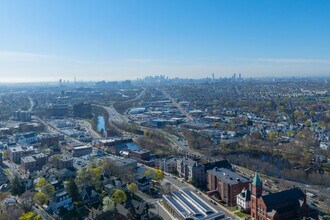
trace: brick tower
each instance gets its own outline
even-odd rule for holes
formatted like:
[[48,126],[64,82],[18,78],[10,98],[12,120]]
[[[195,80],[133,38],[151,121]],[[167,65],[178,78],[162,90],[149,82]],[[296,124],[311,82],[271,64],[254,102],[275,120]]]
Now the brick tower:
[[258,198],[262,195],[262,182],[260,178],[259,177],[258,172],[256,172],[251,185],[251,215],[252,219],[257,219],[257,202]]

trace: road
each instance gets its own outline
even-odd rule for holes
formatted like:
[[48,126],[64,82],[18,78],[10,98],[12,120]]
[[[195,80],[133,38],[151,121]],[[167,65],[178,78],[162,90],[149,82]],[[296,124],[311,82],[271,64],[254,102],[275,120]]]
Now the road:
[[41,216],[41,219],[54,220],[56,219],[53,217],[42,208],[40,208],[37,206],[33,206],[33,211]]
[[124,115],[122,115],[116,111],[116,109],[112,106],[106,106],[95,104],[91,104],[94,106],[100,107],[106,110],[108,114],[109,118],[110,119],[108,119],[110,123],[113,122],[118,124],[127,123],[129,121],[127,117]]
[[32,112],[32,111],[34,107],[34,103],[33,99],[29,96],[28,97],[30,104],[30,106],[28,110],[28,111]]
[[83,145],[87,144],[83,142],[82,142],[79,140],[75,138],[69,136],[56,127],[49,124],[38,117],[37,116],[33,116],[34,118],[35,119],[39,121],[41,123],[46,126],[47,130],[52,133],[61,134],[63,134],[64,135],[66,139],[79,143]]
[[8,167],[9,173],[7,174],[11,175],[7,177],[10,179],[11,179],[15,177],[17,175],[21,177],[23,179],[27,179],[28,177],[29,176],[20,170],[20,165],[13,163],[8,160],[4,160],[6,161],[2,161],[4,162],[2,163]]
[[143,90],[138,94],[140,95],[138,95],[134,98],[129,100],[123,101],[126,102],[130,102],[135,101],[140,99],[145,95],[146,91],[146,90],[144,87]]
[[161,90],[164,95],[170,100],[175,107],[177,107],[180,112],[187,117],[188,121],[193,121],[193,119],[191,115],[185,111],[183,107],[177,102],[176,101],[174,98],[169,95],[166,91],[162,90]]
[[80,126],[83,126],[87,131],[94,139],[99,139],[103,137],[93,129],[91,124],[87,121],[83,120],[77,120],[78,123],[82,125]]

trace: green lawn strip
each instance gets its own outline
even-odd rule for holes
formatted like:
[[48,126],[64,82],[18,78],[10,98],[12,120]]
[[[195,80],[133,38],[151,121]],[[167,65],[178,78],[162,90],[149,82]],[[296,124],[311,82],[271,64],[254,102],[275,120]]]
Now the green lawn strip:
[[239,211],[234,213],[236,214],[236,215],[242,218],[244,217],[248,217],[251,216],[247,214]]

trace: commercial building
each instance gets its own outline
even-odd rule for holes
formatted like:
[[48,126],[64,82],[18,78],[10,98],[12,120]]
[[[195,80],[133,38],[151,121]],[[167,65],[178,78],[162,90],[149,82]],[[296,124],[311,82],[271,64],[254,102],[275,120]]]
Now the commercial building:
[[115,160],[114,162],[114,165],[117,170],[122,170],[122,171],[135,169],[137,166],[137,161],[133,159],[126,158],[124,159]]
[[73,113],[74,117],[84,118],[88,118],[92,117],[92,110],[91,103],[89,103],[84,102],[77,104],[73,105]]
[[179,192],[175,192],[171,195],[163,195],[163,199],[162,201],[166,209],[176,218],[182,220],[190,220],[199,219],[204,220],[209,219],[209,220],[213,219],[216,220],[220,219],[224,220],[231,219],[226,217],[224,213],[220,211],[219,212],[212,208],[202,199],[199,196],[188,190],[182,190]]
[[49,117],[60,118],[67,117],[69,113],[69,106],[66,104],[53,104],[49,106],[48,105],[47,112]]
[[168,120],[158,119],[151,119],[150,122],[151,126],[158,128],[161,128],[165,126],[167,121]]
[[[132,144],[132,138],[128,137],[126,138],[113,138],[101,140],[99,140],[98,146],[101,148],[103,148],[109,152],[114,155],[120,155],[120,152],[129,149]],[[136,149],[132,149],[132,150],[136,150],[137,148]]]
[[29,111],[14,111],[12,115],[14,120],[19,121],[26,122],[31,121],[31,112]]
[[249,188],[249,180],[244,177],[237,174],[225,168],[215,168],[207,171],[207,186],[208,190],[213,191],[217,191],[218,194],[221,199],[222,200],[230,206],[235,206],[236,204],[236,197],[244,188],[247,189]]
[[107,139],[99,140],[99,147],[108,147],[121,144],[129,143],[133,141],[132,138],[109,138],[111,139]]
[[135,150],[130,150],[130,157],[136,159],[141,160],[145,160],[149,158],[150,156],[150,151],[148,150],[139,149]]
[[82,146],[74,147],[72,150],[72,156],[74,157],[78,157],[87,155],[91,153],[92,153],[92,147],[90,146],[85,145],[87,146]]
[[132,108],[129,112],[129,114],[140,114],[145,112],[146,110],[146,108]]

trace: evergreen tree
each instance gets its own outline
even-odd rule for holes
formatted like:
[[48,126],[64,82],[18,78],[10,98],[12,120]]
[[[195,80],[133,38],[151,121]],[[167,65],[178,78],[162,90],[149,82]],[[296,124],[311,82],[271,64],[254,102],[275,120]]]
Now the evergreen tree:
[[20,194],[24,193],[25,190],[23,185],[22,185],[20,180],[18,176],[15,176],[13,180],[11,182],[11,193],[14,195],[22,195]]
[[68,194],[72,197],[73,201],[79,201],[80,197],[79,190],[77,185],[74,180],[75,179],[70,178],[68,182],[66,184],[66,190]]

